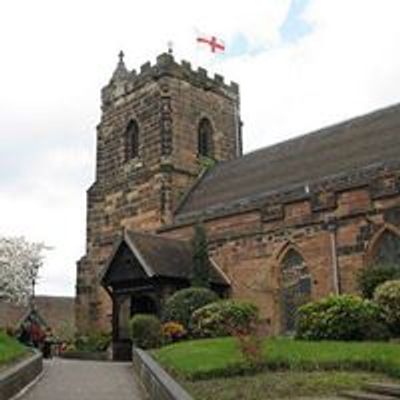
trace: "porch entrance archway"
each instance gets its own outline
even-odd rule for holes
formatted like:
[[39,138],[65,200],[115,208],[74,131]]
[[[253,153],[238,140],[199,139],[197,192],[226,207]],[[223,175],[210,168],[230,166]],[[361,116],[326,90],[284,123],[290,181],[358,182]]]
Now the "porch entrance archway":
[[[168,296],[176,291],[189,286],[191,274],[193,267],[193,250],[190,243],[156,235],[136,232],[126,231],[123,237],[117,241],[109,260],[104,269],[101,280],[103,286],[112,299],[112,308],[113,358],[117,360],[129,360],[132,355],[129,322],[134,314],[151,314],[160,316],[164,302]],[[214,263],[210,273],[210,287],[218,293],[225,293],[229,288],[229,283]]]
[[154,299],[147,295],[135,295],[131,296],[131,302],[130,313],[132,317],[136,314],[149,314],[158,315],[159,312],[156,301]]

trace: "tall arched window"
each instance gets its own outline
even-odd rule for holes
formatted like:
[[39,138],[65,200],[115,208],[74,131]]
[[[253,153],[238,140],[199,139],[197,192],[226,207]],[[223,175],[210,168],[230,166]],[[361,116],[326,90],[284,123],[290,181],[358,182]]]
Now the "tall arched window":
[[290,248],[286,253],[281,262],[281,266],[282,320],[282,331],[285,333],[289,333],[294,331],[296,322],[298,308],[311,300],[311,277],[307,266],[302,256],[294,249]]
[[213,157],[213,129],[211,123],[207,118],[203,118],[200,122],[198,128],[198,152],[199,156],[208,157]]
[[135,120],[131,120],[128,125],[125,133],[125,137],[126,161],[128,161],[139,156],[139,128],[137,123]]
[[373,259],[373,264],[378,265],[396,265],[400,267],[400,237],[390,230],[386,228],[381,234],[375,246],[372,259]]

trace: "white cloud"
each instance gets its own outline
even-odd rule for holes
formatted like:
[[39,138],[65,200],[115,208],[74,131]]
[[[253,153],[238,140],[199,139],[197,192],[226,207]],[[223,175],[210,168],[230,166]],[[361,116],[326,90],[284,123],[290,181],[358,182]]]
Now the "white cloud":
[[264,52],[252,57],[247,56],[229,61],[222,68],[241,84],[242,94],[243,116],[245,120],[245,145],[249,150],[299,134],[399,101],[400,95],[396,84],[400,77],[400,58],[396,49],[400,36],[400,25],[396,22],[400,9],[400,3],[392,0],[375,1],[343,0],[315,0],[310,2],[304,18],[314,27],[312,33],[293,44],[283,44],[270,51]]
[[[242,96],[242,114],[245,124],[245,149],[254,149],[399,100],[400,57],[397,51],[400,34],[400,3],[396,0],[309,0],[303,16],[313,29],[310,34],[293,43],[285,43],[280,40],[279,30],[287,16],[291,0],[249,0],[245,2],[183,2],[179,0],[136,2],[132,0],[99,1],[89,0],[35,0],[17,0],[0,4],[0,51],[2,55],[0,70],[0,137],[2,141],[0,163],[0,234],[26,234],[30,240],[43,240],[54,247],[47,260],[38,292],[73,294],[75,262],[84,252],[85,210],[85,191],[93,179],[94,163],[95,128],[100,119],[100,89],[108,80],[116,63],[116,54],[121,48],[125,50],[128,66],[136,68],[166,49],[167,40],[174,40],[176,58],[185,58],[196,64],[206,62],[208,67],[241,84]],[[228,45],[239,32],[245,36],[252,50],[265,46],[268,50],[231,58],[219,58],[212,63],[195,50],[195,28],[225,39]]]

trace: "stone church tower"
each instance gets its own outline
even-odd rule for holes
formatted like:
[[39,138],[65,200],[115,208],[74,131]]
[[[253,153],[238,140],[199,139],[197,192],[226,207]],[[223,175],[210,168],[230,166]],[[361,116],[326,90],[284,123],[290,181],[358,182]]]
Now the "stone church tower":
[[171,222],[174,211],[210,160],[219,161],[231,160],[242,155],[242,143],[239,110],[239,89],[237,83],[226,84],[221,76],[209,77],[204,69],[193,70],[188,62],[177,63],[171,54],[161,54],[154,65],[147,63],[141,66],[139,73],[127,70],[121,52],[119,62],[110,82],[102,91],[102,117],[97,129],[96,177],[87,194],[87,235],[86,254],[78,263],[76,313],[78,331],[83,332],[93,329],[110,330],[111,308],[109,297],[99,284],[99,279],[116,243],[126,229],[153,233],[162,226]]

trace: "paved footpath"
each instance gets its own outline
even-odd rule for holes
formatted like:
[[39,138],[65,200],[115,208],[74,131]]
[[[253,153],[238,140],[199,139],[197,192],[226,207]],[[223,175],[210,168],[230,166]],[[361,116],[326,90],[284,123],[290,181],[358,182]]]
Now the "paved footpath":
[[44,373],[43,377],[29,390],[22,396],[21,400],[108,400],[112,399],[125,400],[145,400],[145,398],[130,363],[102,362],[67,360],[57,358],[45,362]]

